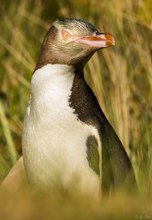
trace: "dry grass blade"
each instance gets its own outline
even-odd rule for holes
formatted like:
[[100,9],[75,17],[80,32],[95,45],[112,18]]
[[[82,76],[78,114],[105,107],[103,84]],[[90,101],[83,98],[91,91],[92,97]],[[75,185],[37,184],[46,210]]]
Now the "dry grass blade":
[[33,70],[33,65],[26,60],[25,59],[22,55],[22,54],[17,52],[15,48],[10,45],[9,44],[5,39],[0,36],[0,42],[1,46],[2,46],[7,50],[9,51],[11,55],[15,58],[21,63],[29,70],[32,72]]
[[30,13],[29,13],[22,8],[22,10],[19,10],[19,15],[23,17],[36,24],[37,25],[38,25],[47,30],[49,29],[50,25],[50,24],[44,21],[37,16]]
[[9,64],[6,60],[5,62],[4,60],[3,65],[5,68],[8,75],[12,78],[16,79],[18,82],[18,83],[22,83],[22,85],[26,87],[28,90],[29,88],[30,83],[21,75],[16,72],[10,64],[10,62]]
[[2,127],[2,128],[5,138],[7,144],[6,145],[8,154],[10,155],[10,160],[11,158],[12,165],[15,164],[16,160],[17,160],[17,156],[14,144],[11,133],[9,126],[9,124],[6,117],[4,108],[2,103],[0,100],[0,119]]

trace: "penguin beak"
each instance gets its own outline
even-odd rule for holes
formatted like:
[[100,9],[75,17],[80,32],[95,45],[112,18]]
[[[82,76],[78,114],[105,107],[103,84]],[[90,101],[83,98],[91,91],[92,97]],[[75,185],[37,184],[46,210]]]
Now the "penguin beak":
[[91,47],[99,49],[104,48],[115,45],[115,40],[113,36],[109,33],[101,33],[97,32],[90,36],[86,36],[78,39],[79,42],[85,44],[89,45]]

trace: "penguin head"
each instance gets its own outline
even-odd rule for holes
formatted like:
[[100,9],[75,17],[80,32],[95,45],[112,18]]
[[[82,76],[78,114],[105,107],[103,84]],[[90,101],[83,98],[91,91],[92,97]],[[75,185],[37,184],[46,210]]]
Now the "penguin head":
[[71,65],[79,69],[82,69],[86,63],[97,50],[111,46],[116,44],[114,38],[111,34],[107,33],[102,33],[97,30],[97,28],[90,23],[80,19],[65,18],[63,19],[59,19],[55,21],[50,29],[47,34],[43,42],[41,52],[38,63],[41,66],[48,63],[55,64],[66,64]]

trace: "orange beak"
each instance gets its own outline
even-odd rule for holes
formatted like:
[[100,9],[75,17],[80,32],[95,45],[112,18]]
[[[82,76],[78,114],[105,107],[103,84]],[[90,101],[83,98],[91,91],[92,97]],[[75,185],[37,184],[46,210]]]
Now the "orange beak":
[[111,34],[107,33],[98,33],[98,34],[90,36],[86,36],[78,39],[79,42],[85,44],[86,44],[92,47],[99,48],[104,48],[115,45],[115,40],[113,36]]

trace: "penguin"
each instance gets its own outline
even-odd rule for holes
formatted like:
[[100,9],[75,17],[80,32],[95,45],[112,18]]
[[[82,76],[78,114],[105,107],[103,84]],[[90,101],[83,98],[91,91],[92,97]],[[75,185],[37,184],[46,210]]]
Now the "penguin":
[[42,44],[39,57],[31,80],[30,91],[30,101],[26,113],[23,126],[22,147],[24,164],[27,177],[30,183],[43,188],[54,189],[59,183],[66,189],[73,187],[80,192],[87,194],[93,194],[98,193],[101,189],[106,192],[126,186],[131,188],[136,182],[133,168],[125,150],[115,131],[107,119],[98,103],[97,99],[93,92],[84,79],[84,69],[85,65],[96,51],[115,45],[115,38],[109,33],[99,32],[96,27],[90,23],[80,19],[70,18],[63,18],[55,21],[47,33]]

